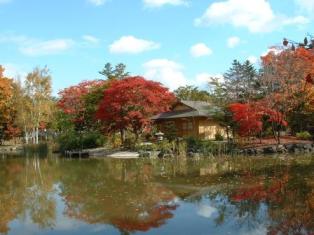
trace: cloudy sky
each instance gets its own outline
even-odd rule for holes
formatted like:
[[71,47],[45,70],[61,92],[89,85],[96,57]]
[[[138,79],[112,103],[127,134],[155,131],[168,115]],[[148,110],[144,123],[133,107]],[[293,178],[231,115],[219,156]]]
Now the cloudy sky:
[[268,47],[280,44],[283,37],[300,40],[309,33],[313,33],[314,0],[126,0],[0,0],[0,63],[7,68],[7,75],[14,76],[18,74],[22,77],[34,67],[47,65],[52,72],[54,92],[84,80],[100,78],[98,72],[106,62],[117,63],[122,62],[126,64],[129,72],[134,75],[141,75],[147,78],[159,81],[172,89],[176,88],[181,85],[191,84],[204,87],[208,76],[213,76],[221,74],[229,68],[233,59],[244,60],[248,59],[258,66],[260,56],[267,51]]

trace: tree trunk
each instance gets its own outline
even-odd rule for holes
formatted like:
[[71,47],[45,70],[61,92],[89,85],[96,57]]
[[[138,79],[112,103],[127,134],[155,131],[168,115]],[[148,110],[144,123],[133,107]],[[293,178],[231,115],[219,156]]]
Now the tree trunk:
[[281,128],[279,128],[277,134],[277,141],[278,145],[281,143],[280,138],[280,132]]
[[124,145],[125,141],[125,131],[126,130],[122,129],[120,131],[121,140],[121,144]]
[[135,142],[137,143],[139,138],[139,134],[138,131],[136,131],[134,132],[135,136]]
[[36,144],[35,137],[35,129],[33,126],[32,133],[32,143],[35,144]]
[[276,142],[278,142],[275,129],[274,124],[273,122],[272,124],[272,130],[273,136]]
[[227,125],[226,129],[227,139],[228,143],[230,143],[230,138],[229,129]]
[[35,129],[35,143],[38,144],[39,142],[39,132],[38,125]]
[[25,143],[28,144],[29,144],[29,138],[28,133],[26,127],[24,127]]

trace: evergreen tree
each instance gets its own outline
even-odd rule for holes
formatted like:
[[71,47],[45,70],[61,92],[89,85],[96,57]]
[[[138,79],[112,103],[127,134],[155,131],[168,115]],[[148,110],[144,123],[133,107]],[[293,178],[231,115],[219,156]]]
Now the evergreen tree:
[[227,92],[226,96],[227,95],[230,101],[235,102],[240,102],[244,103],[250,101],[248,100],[256,99],[258,95],[259,85],[259,78],[258,73],[252,64],[248,60],[241,64],[238,60],[234,60],[231,67],[224,75],[224,85]]
[[206,102],[210,101],[210,95],[207,91],[201,90],[194,86],[182,86],[175,90],[174,93],[176,96],[178,98],[182,100],[201,101],[206,101]]
[[108,80],[116,79],[119,80],[124,78],[128,76],[129,76],[129,72],[126,72],[126,65],[122,63],[117,64],[114,69],[111,64],[112,63],[106,63],[102,71],[99,71],[99,75],[100,74],[106,77],[107,77]]

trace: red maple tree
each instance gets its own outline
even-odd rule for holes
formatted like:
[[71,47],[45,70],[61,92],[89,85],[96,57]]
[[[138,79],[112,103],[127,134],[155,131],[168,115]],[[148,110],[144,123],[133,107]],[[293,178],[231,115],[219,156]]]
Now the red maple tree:
[[104,85],[105,81],[99,80],[94,80],[90,81],[84,81],[78,84],[65,89],[59,92],[60,99],[58,102],[58,107],[67,115],[71,116],[72,121],[76,123],[83,123],[85,120],[86,103],[83,97],[93,90],[96,86],[97,87]]
[[282,126],[287,126],[288,123],[286,122],[282,113],[273,109],[269,108],[267,104],[263,101],[253,102],[249,104],[235,103],[230,105],[229,108],[233,115],[233,119],[238,125],[238,132],[240,136],[251,136],[256,135],[263,130],[263,117],[267,117],[267,121],[273,125]]
[[146,80],[145,78],[137,76],[138,77],[128,77],[122,80],[112,81],[109,88],[104,91],[104,97],[100,104],[96,117],[105,123],[109,131],[120,131],[122,143],[124,140],[124,134],[126,130],[130,130],[135,134],[136,138],[147,128],[149,128],[151,124],[151,117],[158,113],[168,111],[171,106],[175,101],[175,96],[166,88],[157,82]]
[[251,136],[257,134],[262,131],[262,128],[263,124],[261,120],[263,113],[263,112],[254,108],[256,107],[250,104],[234,103],[229,106],[230,109],[233,115],[233,120],[237,123],[239,127],[238,131],[240,136]]

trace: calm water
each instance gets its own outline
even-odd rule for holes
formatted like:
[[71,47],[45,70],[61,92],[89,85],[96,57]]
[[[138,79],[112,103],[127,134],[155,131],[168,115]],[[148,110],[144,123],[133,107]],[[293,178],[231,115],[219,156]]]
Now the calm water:
[[4,158],[0,160],[0,234],[39,234],[43,235],[66,234],[84,235],[89,234],[172,234],[204,235],[215,234],[255,234],[314,234],[314,156],[299,156],[292,158],[283,159],[275,158],[237,158],[230,160],[203,160],[197,161],[175,160],[115,160],[111,159],[91,160],[70,160],[50,157],[46,158]]

